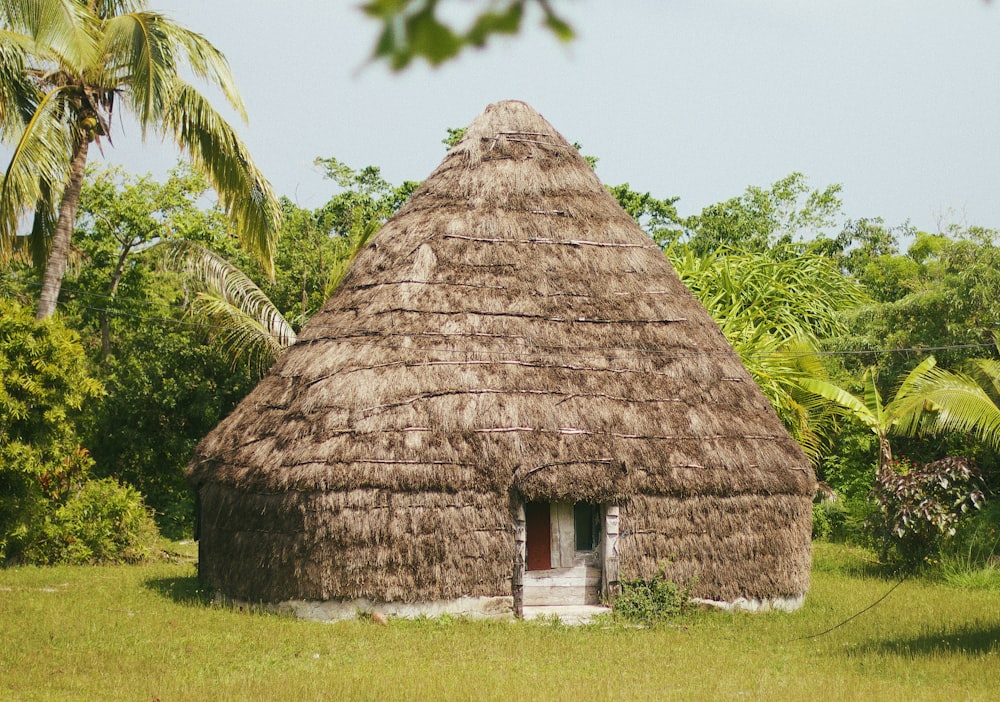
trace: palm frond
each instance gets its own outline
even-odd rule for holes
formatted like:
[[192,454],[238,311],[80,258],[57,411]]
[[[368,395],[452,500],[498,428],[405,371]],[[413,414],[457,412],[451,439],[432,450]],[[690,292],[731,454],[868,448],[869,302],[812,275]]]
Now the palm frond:
[[245,362],[261,375],[284,349],[295,343],[297,337],[291,326],[280,312],[254,282],[235,266],[216,254],[193,242],[182,240],[163,241],[156,246],[164,255],[164,261],[169,268],[186,274],[201,284],[205,289],[196,296],[191,308],[192,313],[206,320],[216,328],[217,337],[234,365]]
[[833,403],[843,410],[845,415],[854,418],[877,433],[879,428],[877,416],[865,403],[847,391],[830,382],[815,378],[804,378],[800,380],[800,384],[804,389]]
[[248,118],[245,106],[238,91],[227,60],[223,54],[203,36],[177,24],[168,18],[159,16],[158,25],[165,38],[172,45],[175,56],[182,54],[188,65],[196,76],[219,88],[231,107],[236,110],[245,123]]
[[919,431],[933,434],[949,431],[955,431],[974,435],[995,448],[1000,449],[1000,408],[979,383],[969,375],[934,367],[922,374],[913,384],[914,393],[925,402],[923,408],[913,408],[909,415],[904,416],[905,422],[900,422],[900,431]]
[[58,88],[45,95],[22,132],[0,186],[0,260],[4,260],[10,255],[21,217],[37,208],[43,200],[58,198],[67,179],[73,147],[73,135],[68,125],[69,109],[63,94],[68,88]]
[[18,47],[4,41],[4,33],[0,32],[0,137],[4,141],[15,139],[21,134],[42,97],[35,85],[26,75],[26,54]]
[[1,0],[0,7],[5,27],[24,38],[23,48],[40,58],[60,64],[76,74],[81,74],[97,59],[99,30],[98,23],[85,4],[76,0]]
[[148,4],[146,0],[90,0],[96,16],[102,19],[108,19],[123,14],[140,11]]
[[176,68],[171,43],[163,30],[161,17],[155,13],[135,12],[110,18],[105,23],[101,46],[105,58],[101,74],[93,79],[109,91],[123,86],[122,95],[134,113],[145,137],[149,127],[157,125],[170,100]]
[[899,384],[892,401],[886,406],[885,411],[888,422],[888,428],[892,433],[905,436],[912,436],[920,433],[922,426],[933,420],[933,412],[936,408],[926,393],[927,383],[941,370],[936,367],[936,358],[929,356],[908,372]]
[[164,120],[165,128],[171,131],[180,147],[188,151],[195,166],[206,174],[219,196],[222,205],[232,221],[241,242],[250,252],[258,257],[269,276],[273,276],[273,260],[282,214],[278,201],[269,183],[253,162],[245,146],[231,127],[194,88],[176,78],[172,100]]
[[966,373],[976,380],[979,385],[987,391],[994,399],[1000,399],[1000,360],[989,358],[982,358],[978,359],[972,359],[967,362],[965,367]]
[[868,367],[864,373],[862,379],[864,390],[864,405],[873,416],[874,421],[876,425],[884,429],[887,423],[882,398],[877,386],[876,368],[872,367]]

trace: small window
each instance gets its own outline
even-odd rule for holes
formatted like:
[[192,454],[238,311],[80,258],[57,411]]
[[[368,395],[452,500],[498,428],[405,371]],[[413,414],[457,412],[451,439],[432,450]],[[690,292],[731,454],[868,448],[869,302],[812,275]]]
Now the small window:
[[574,508],[575,538],[575,551],[593,551],[597,544],[599,531],[597,527],[599,519],[599,509],[597,505],[589,503],[575,503]]

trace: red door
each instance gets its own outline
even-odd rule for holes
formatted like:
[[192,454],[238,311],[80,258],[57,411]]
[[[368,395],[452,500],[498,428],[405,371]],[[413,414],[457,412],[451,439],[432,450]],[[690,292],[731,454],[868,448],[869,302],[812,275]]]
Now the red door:
[[525,508],[526,550],[526,570],[547,570],[551,568],[551,536],[550,507],[549,503],[527,502]]

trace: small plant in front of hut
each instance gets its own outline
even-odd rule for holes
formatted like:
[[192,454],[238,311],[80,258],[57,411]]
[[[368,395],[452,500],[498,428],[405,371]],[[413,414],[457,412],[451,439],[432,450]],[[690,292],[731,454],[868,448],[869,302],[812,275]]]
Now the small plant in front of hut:
[[657,572],[650,578],[622,578],[620,582],[621,590],[612,605],[612,611],[615,616],[625,620],[650,624],[685,613],[691,606],[690,594],[693,583],[681,586],[668,579],[665,570],[665,564],[661,564]]
[[933,559],[945,540],[955,535],[960,520],[971,511],[979,509],[985,501],[979,472],[968,458],[949,457],[918,467],[903,457],[889,463],[877,476],[872,494],[876,510],[870,517],[870,529],[884,561],[904,571],[913,571]]

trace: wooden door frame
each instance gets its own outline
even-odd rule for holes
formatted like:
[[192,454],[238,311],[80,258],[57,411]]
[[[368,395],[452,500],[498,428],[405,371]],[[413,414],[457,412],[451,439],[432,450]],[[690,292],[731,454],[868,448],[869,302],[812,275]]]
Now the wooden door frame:
[[[620,508],[618,504],[610,503],[599,503],[602,527],[600,547],[601,581],[601,596],[607,601],[612,601],[620,592],[619,576],[620,564],[618,549]],[[526,568],[526,541],[527,537],[525,507],[526,500],[521,495],[514,493],[512,497],[512,506],[515,546],[512,579],[512,594],[514,615],[519,618],[523,618],[524,584],[524,575]]]

